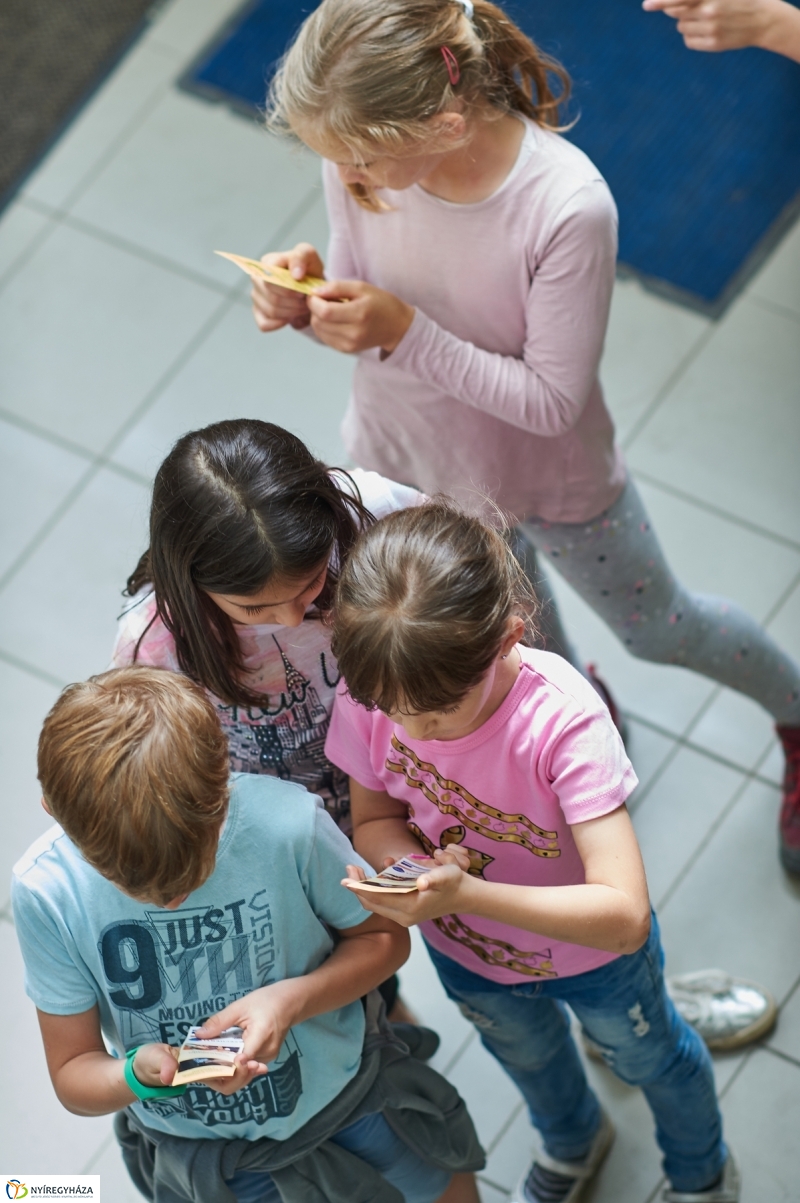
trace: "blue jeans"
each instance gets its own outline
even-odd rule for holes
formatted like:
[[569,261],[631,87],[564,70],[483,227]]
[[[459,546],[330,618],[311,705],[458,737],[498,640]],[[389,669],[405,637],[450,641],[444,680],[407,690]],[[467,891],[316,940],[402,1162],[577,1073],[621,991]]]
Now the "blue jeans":
[[[449,1171],[428,1165],[397,1137],[381,1113],[366,1116],[340,1131],[330,1139],[375,1168],[402,1193],[407,1203],[432,1203],[442,1195],[449,1185],[451,1175]],[[227,1183],[240,1203],[281,1203],[281,1197],[270,1174],[265,1172],[240,1171]]]
[[665,990],[659,929],[653,914],[651,933],[643,948],[592,971],[570,977],[510,985],[500,984],[474,973],[429,946],[429,951],[445,991],[478,1030],[482,1042],[520,1089],[549,1155],[566,1161],[586,1156],[599,1125],[599,1104],[588,1083],[570,1031],[566,1002],[577,1016],[588,1036],[600,1046],[607,1064],[624,1082],[641,1087],[656,1120],[656,1137],[663,1154],[663,1169],[675,1190],[690,1192],[704,1190],[720,1176],[726,1155],[710,1057],[701,1039],[677,1013]]

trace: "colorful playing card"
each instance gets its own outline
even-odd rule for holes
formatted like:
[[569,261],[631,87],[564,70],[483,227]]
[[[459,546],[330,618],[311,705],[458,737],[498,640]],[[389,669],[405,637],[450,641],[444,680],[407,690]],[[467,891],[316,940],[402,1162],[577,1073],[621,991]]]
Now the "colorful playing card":
[[346,883],[350,889],[383,892],[411,892],[419,889],[416,883],[418,878],[436,866],[429,858],[425,857],[420,859],[404,858],[383,870],[378,874],[363,881],[350,880]]

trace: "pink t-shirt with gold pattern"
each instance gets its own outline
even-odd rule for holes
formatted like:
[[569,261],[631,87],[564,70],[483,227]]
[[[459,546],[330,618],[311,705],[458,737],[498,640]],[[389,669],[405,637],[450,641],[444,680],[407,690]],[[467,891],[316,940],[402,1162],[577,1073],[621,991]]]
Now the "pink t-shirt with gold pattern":
[[[560,656],[519,646],[523,664],[516,682],[496,713],[474,733],[458,740],[412,740],[401,727],[378,710],[368,711],[348,698],[344,681],[340,682],[326,745],[327,757],[367,789],[386,792],[408,805],[408,825],[428,850],[458,842],[469,851],[473,872],[487,880],[524,885],[554,886],[583,883],[586,875],[571,832],[572,825],[608,814],[622,805],[638,781],[605,705],[585,679]],[[592,970],[614,959],[616,954],[551,939],[481,917],[455,914],[421,925],[428,943],[477,974],[507,984],[570,976]]]

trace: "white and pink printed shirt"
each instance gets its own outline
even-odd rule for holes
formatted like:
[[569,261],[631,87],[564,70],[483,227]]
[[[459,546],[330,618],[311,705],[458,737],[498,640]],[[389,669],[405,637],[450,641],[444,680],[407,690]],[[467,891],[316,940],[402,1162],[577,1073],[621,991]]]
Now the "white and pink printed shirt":
[[[349,835],[349,783],[346,775],[327,760],[325,746],[339,675],[337,664],[330,650],[331,630],[322,622],[310,616],[297,627],[266,624],[251,625],[237,624],[245,666],[252,675],[248,679],[253,688],[266,694],[263,707],[228,704],[210,694],[229,740],[231,772],[265,773],[300,784],[323,799],[324,805],[340,827]],[[111,667],[124,667],[134,662],[180,672],[173,637],[156,614],[156,601],[150,585],[140,590],[120,619]],[[425,498],[419,492],[374,473],[356,469],[350,474],[358,487],[363,503],[376,519],[395,511],[419,504]]]

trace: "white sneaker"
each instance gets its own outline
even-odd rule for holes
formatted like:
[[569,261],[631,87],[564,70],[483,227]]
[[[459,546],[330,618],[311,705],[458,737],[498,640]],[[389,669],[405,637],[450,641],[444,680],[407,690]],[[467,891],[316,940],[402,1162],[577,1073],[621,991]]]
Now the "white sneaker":
[[[737,978],[719,969],[708,969],[667,978],[665,982],[668,993],[682,1018],[696,1030],[711,1051],[722,1052],[741,1048],[760,1038],[772,1029],[777,1019],[777,1004],[767,988],[746,979]],[[603,1061],[603,1051],[582,1029],[582,1040],[586,1053],[594,1060]]]
[[536,1203],[538,1197],[526,1189],[528,1181],[537,1166],[553,1175],[564,1178],[564,1193],[557,1203],[577,1203],[589,1183],[596,1175],[614,1140],[615,1130],[608,1114],[601,1108],[600,1125],[588,1154],[580,1161],[562,1161],[552,1157],[543,1150],[536,1154],[531,1164],[521,1177],[510,1199],[510,1203]]
[[741,1178],[737,1163],[730,1148],[728,1148],[726,1161],[723,1170],[721,1182],[714,1188],[703,1192],[683,1192],[675,1191],[668,1187],[663,1192],[664,1203],[740,1203]]

